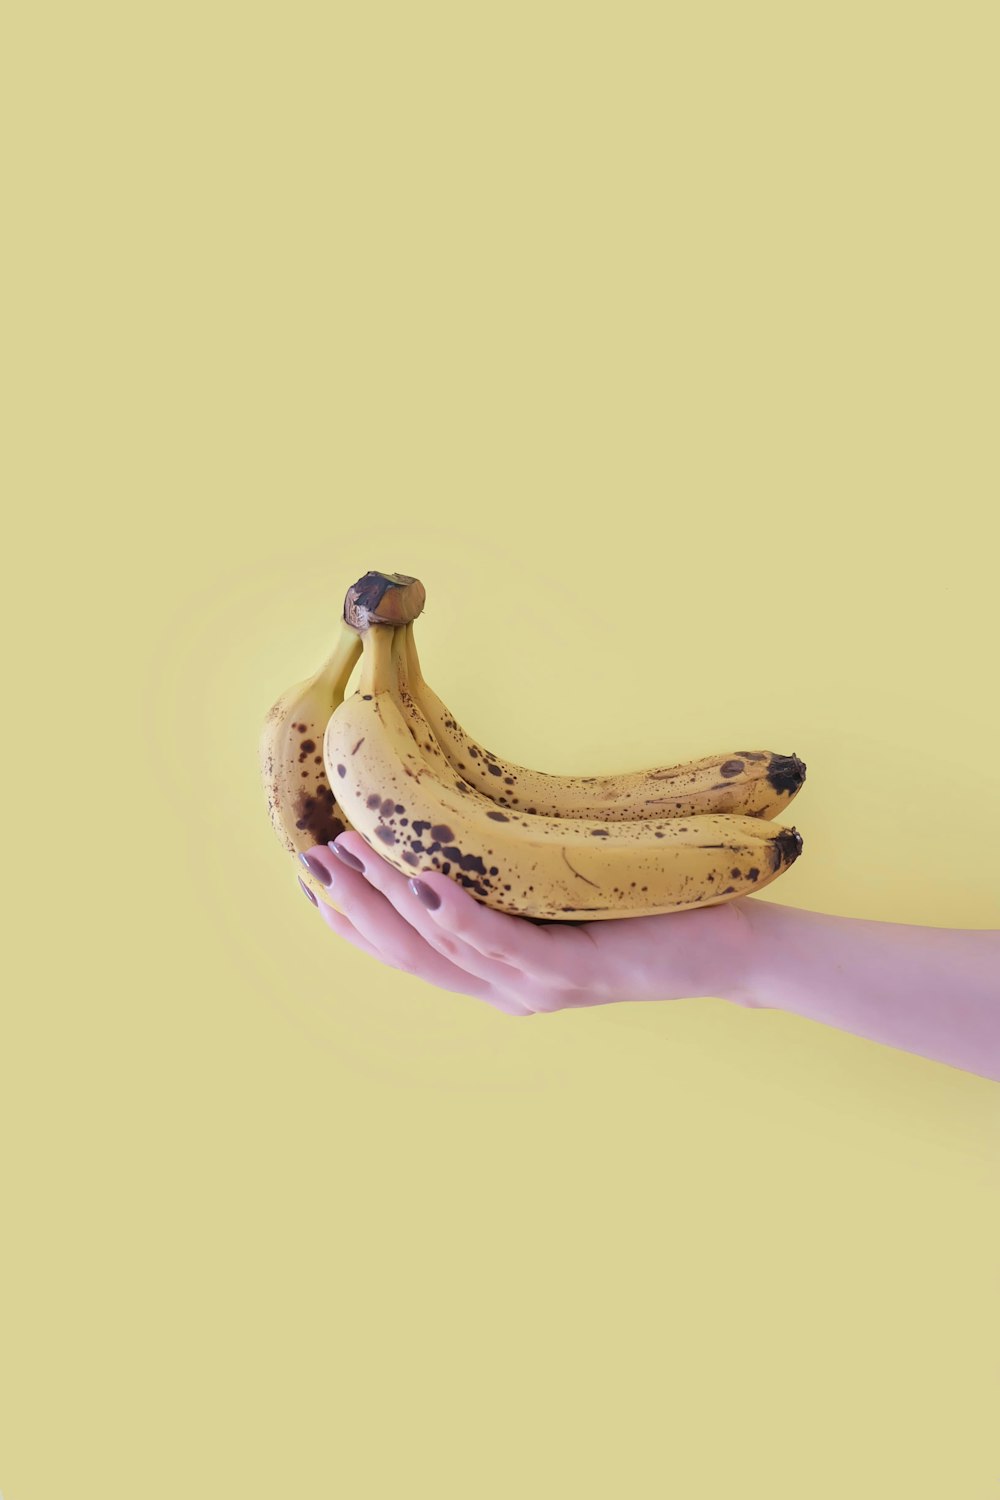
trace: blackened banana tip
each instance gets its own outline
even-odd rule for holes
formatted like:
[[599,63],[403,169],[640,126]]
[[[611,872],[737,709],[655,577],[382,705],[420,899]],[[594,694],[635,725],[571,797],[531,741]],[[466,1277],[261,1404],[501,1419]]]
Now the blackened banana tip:
[[776,872],[786,869],[799,857],[803,846],[803,839],[796,828],[781,828],[774,839],[771,848],[772,869]]
[[778,835],[775,842],[781,864],[789,866],[798,858],[802,851],[803,845],[803,840],[801,835],[795,827],[784,829]]
[[806,765],[796,754],[786,756],[782,755],[772,755],[768,764],[767,781],[777,792],[792,794],[798,791],[804,782],[806,774]]

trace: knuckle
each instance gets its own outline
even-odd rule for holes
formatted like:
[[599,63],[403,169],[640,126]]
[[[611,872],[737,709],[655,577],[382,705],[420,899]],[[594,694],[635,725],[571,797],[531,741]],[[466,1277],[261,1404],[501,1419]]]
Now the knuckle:
[[586,1008],[601,1002],[601,998],[593,987],[578,987],[561,992],[561,1003],[564,1008]]
[[516,999],[533,1013],[549,1013],[559,1010],[565,1003],[562,996],[553,990],[539,987],[528,990],[519,990],[515,992]]

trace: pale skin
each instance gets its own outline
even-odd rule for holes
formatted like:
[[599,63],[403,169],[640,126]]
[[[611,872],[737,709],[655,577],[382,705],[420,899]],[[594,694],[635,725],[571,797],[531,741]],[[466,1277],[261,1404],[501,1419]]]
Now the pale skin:
[[[583,923],[543,925],[487,907],[451,878],[438,872],[421,873],[420,883],[440,900],[432,911],[416,895],[410,880],[369,848],[359,834],[349,830],[330,845],[316,845],[302,858],[342,910],[320,902],[317,908],[332,931],[382,964],[415,975],[435,987],[479,999],[507,1015],[521,1017],[611,1003],[713,996],[747,1007],[783,1010],[1000,1082],[1000,930],[921,927],[828,915],[748,897],[693,911]],[[351,855],[364,869],[351,868],[339,855]]]

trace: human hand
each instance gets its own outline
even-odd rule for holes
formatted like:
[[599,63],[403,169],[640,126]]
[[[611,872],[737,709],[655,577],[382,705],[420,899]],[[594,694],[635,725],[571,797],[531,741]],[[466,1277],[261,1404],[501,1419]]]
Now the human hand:
[[[328,888],[340,911],[321,901],[317,906],[328,926],[352,945],[390,967],[415,975],[436,987],[480,999],[507,1014],[519,1016],[626,1001],[660,1000],[711,995],[753,1005],[742,986],[750,928],[739,900],[687,911],[602,921],[537,924],[533,919],[502,913],[478,901],[456,881],[438,872],[420,873],[419,884],[440,903],[430,910],[414,892],[413,882],[371,849],[353,829],[329,845],[316,845],[301,857],[314,876]],[[302,881],[310,901],[316,899]]]

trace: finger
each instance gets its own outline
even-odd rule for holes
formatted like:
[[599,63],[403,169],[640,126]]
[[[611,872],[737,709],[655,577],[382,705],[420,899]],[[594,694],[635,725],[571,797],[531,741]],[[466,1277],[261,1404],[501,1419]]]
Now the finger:
[[[418,931],[426,944],[466,972],[499,987],[516,990],[522,979],[521,970],[500,958],[485,955],[476,947],[465,942],[442,924],[433,920],[432,915],[413,893],[409,879],[372,851],[358,835],[343,834],[335,841],[336,845],[363,861],[365,880],[378,890],[408,924]],[[476,905],[465,891],[458,894],[471,904]]]
[[499,911],[477,900],[450,877],[436,872],[421,872],[416,881],[439,899],[439,904],[428,911],[434,926],[465,946],[478,971],[498,973],[498,982],[503,971],[479,969],[479,965],[503,964],[507,970],[516,969],[527,980],[555,989],[585,987],[588,965],[593,963],[592,941],[578,928],[557,925],[537,926],[531,921]]
[[375,947],[360,934],[346,914],[329,905],[327,901],[320,901],[318,905],[323,920],[332,930],[354,947],[376,960],[384,963],[382,956]]
[[[352,942],[352,934],[365,944],[365,950],[389,967],[411,974],[438,988],[484,1000],[496,1008],[510,1014],[524,1014],[526,1010],[515,997],[493,989],[489,983],[466,971],[429,945],[362,874],[346,868],[326,846],[319,845],[309,850],[307,855],[312,873],[325,884],[319,871],[325,871],[329,878],[331,895],[343,910],[338,914],[326,902],[322,902],[324,921]],[[350,930],[342,929],[336,919],[338,915],[349,922]],[[377,863],[375,856],[365,847],[371,863]]]

